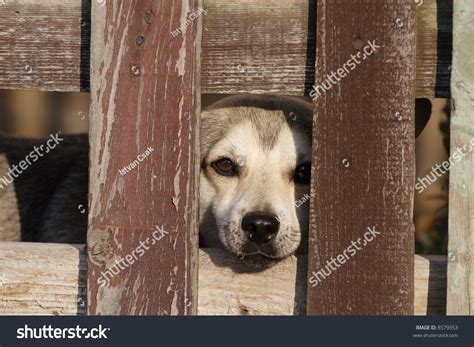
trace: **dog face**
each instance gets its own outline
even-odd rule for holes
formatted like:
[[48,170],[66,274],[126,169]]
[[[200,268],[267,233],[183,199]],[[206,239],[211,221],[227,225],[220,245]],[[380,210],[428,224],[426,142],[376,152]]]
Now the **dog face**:
[[239,256],[259,254],[272,259],[284,258],[295,252],[304,238],[303,247],[306,246],[308,224],[309,190],[311,166],[311,105],[295,99],[270,96],[239,96],[225,99],[208,111],[202,113],[201,144],[201,240],[206,247],[218,240],[229,251]]

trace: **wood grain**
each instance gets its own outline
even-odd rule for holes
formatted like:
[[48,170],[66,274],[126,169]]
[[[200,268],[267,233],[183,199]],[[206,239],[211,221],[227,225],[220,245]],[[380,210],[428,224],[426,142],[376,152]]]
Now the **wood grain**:
[[[220,0],[206,0],[203,5],[207,12],[203,17],[202,93],[220,93],[218,94],[249,92],[255,93],[264,92],[301,96],[308,92],[314,80],[315,38],[315,11],[316,1],[296,0],[279,1],[239,0],[223,4]],[[56,0],[45,2],[34,1],[8,0],[0,9],[0,87],[10,89],[29,89],[71,91],[88,90],[90,18],[90,0]],[[416,97],[449,96],[450,38],[450,25],[442,25],[439,29],[442,35],[438,33],[438,18],[449,18],[451,12],[447,4],[452,0],[426,0],[417,9],[418,18],[417,83]],[[29,74],[25,69],[26,64],[34,69]]]
[[87,259],[84,245],[54,244],[15,242],[0,243],[0,315],[85,315],[86,307]]
[[418,2],[420,5],[416,7],[417,11],[417,34],[416,55],[417,59],[416,66],[416,93],[417,97],[422,96],[428,98],[450,98],[450,89],[452,50],[452,0],[424,0]]
[[46,1],[26,0],[8,0],[0,4],[0,89],[16,89],[58,91],[89,91],[90,8],[90,0],[50,0]]
[[[88,314],[166,315],[191,314],[197,310],[197,237],[198,179],[200,92],[200,55],[201,23],[198,18],[181,34],[173,38],[168,28],[178,28],[186,17],[199,8],[199,0],[170,0],[166,4],[154,1],[135,0],[124,2],[106,1],[103,7],[97,2],[93,2],[91,107],[90,118],[90,141],[91,151],[88,247],[89,255]],[[130,166],[130,172],[124,174],[120,172],[126,166]],[[151,153],[142,158],[147,148],[152,148]]]
[[[318,5],[317,84],[325,83],[332,86],[329,90],[317,97],[313,130],[313,157],[310,218],[310,234],[308,304],[308,313],[322,315],[413,315],[414,228],[412,218],[415,171],[414,133],[415,23],[415,10],[413,1],[407,0],[319,0]],[[352,54],[357,54],[370,40],[381,46],[374,54],[364,59],[343,79],[335,84],[325,82],[326,77],[345,65]],[[369,236],[373,241],[365,246],[363,238],[369,227],[381,234]],[[324,270],[327,277],[317,281],[314,274]]]
[[205,5],[208,12],[204,19],[203,42],[203,92],[208,93],[228,94],[249,92],[254,93],[270,92],[291,95],[307,95],[314,81],[314,49],[316,43],[315,1],[295,0],[284,1],[278,0],[261,1],[243,0],[226,2],[224,7],[221,0],[206,0]]
[[[84,246],[29,243],[0,243],[0,276],[8,280],[0,287],[0,315],[81,315],[85,314],[86,290],[86,252]],[[302,255],[285,259],[269,269],[262,272],[253,272],[238,259],[219,249],[204,249],[199,251],[199,292],[198,315],[304,315],[306,304],[306,285],[307,257]],[[415,256],[415,297],[414,306],[416,315],[444,314],[446,299],[446,256]]]
[[[306,310],[307,255],[293,256],[262,272],[253,272],[239,260],[229,256],[225,251],[218,249],[204,249],[200,251],[199,288],[199,305],[198,314],[203,315],[304,315]],[[415,294],[414,299],[414,315],[433,315],[446,314],[446,256],[415,256],[414,281]]]
[[452,315],[474,315],[474,177],[474,120],[474,67],[472,58],[474,54],[474,2],[455,1],[454,6],[454,25],[452,93],[451,140],[451,155],[453,159],[453,165],[450,171],[449,186],[449,233],[448,256],[449,260],[448,273],[448,283],[447,314]]

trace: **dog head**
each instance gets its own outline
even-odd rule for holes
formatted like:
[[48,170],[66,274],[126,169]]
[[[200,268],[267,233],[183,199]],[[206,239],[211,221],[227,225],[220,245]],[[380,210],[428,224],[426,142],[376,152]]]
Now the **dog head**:
[[271,259],[281,259],[294,253],[300,245],[306,247],[307,239],[311,162],[312,104],[292,98],[264,95],[259,96],[237,96],[226,98],[202,112],[201,123],[201,177],[200,181],[201,223],[200,230],[201,244],[207,247],[219,242],[229,251],[239,256],[259,254]]

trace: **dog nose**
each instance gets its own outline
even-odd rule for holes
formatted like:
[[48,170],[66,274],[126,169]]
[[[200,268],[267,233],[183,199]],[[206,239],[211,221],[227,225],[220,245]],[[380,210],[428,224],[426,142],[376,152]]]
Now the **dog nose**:
[[246,233],[249,239],[254,242],[258,244],[266,243],[272,240],[276,235],[278,233],[280,224],[276,216],[263,214],[259,213],[247,213],[242,220],[242,228]]

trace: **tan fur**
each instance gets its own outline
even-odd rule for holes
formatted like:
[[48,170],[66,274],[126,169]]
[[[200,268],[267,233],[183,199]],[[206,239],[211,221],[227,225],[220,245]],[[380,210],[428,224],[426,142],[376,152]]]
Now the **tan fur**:
[[[270,258],[283,258],[295,252],[301,243],[306,246],[308,223],[308,202],[297,208],[294,203],[309,192],[309,185],[295,185],[291,178],[297,165],[311,160],[311,125],[312,109],[310,104],[292,98],[265,95],[261,96],[242,96],[226,98],[202,113],[201,146],[201,159],[202,163],[200,199],[201,217],[201,246],[214,247],[221,245],[236,255],[260,254]],[[251,211],[278,216],[280,223],[280,231],[272,242],[258,246],[248,240],[241,228],[242,217]],[[217,174],[210,164],[221,157],[226,157],[242,162],[242,174],[237,177],[227,177]]]

